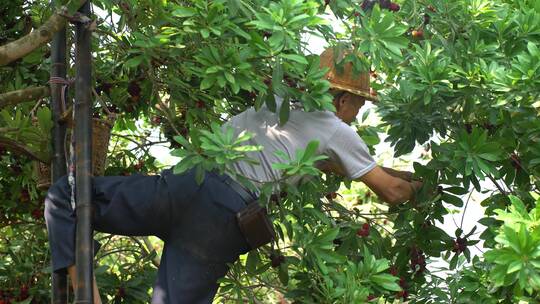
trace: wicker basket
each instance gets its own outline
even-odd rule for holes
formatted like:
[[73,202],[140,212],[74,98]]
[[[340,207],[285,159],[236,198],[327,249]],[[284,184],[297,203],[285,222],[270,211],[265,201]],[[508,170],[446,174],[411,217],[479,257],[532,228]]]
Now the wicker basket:
[[51,169],[49,165],[39,161],[35,161],[34,164],[34,170],[36,171],[37,177],[37,188],[40,189],[46,189],[50,187],[52,178],[52,174]]
[[[106,168],[108,147],[112,128],[114,124],[114,118],[104,119],[94,118],[92,124],[92,171],[94,176],[100,176],[104,174]],[[50,187],[52,178],[50,165],[36,161],[34,165],[37,176],[37,187],[40,189],[46,189]],[[68,142],[71,142],[70,136],[68,136]],[[69,123],[68,126],[72,127]]]

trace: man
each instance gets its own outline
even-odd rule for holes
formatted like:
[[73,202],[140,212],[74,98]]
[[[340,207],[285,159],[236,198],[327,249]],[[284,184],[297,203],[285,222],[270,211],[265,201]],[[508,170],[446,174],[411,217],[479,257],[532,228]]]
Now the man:
[[[177,176],[169,170],[165,170],[160,176],[123,176],[95,177],[93,181],[94,227],[96,231],[125,235],[155,235],[164,240],[164,248],[151,303],[174,303],[197,304],[211,303],[218,287],[217,280],[227,273],[227,264],[236,261],[239,255],[251,250],[246,238],[240,229],[235,215],[256,198],[229,177],[208,173],[201,185],[196,184],[193,170]],[[389,170],[390,174],[376,164],[369,154],[365,144],[348,125],[354,120],[369,93],[369,75],[365,73],[353,78],[351,65],[345,66],[345,72],[341,75],[335,70],[332,50],[327,50],[321,56],[321,66],[330,68],[327,76],[334,94],[335,113],[327,111],[309,112],[292,109],[288,123],[281,127],[277,123],[277,116],[264,108],[257,112],[251,109],[232,118],[227,124],[238,132],[246,130],[255,134],[250,143],[263,145],[263,151],[249,155],[259,161],[259,165],[237,163],[232,168],[235,172],[251,179],[263,182],[279,179],[281,174],[271,166],[276,162],[281,162],[274,153],[279,149],[293,156],[296,150],[305,148],[310,140],[319,140],[318,153],[328,155],[328,160],[318,165],[322,170],[334,172],[364,183],[388,204],[397,204],[411,199],[421,183],[396,177],[404,173]],[[51,187],[47,196],[45,213],[51,250],[53,271],[68,271],[75,287],[74,273],[75,213],[70,204],[70,189],[65,176]],[[94,291],[95,303],[100,303],[96,285]]]

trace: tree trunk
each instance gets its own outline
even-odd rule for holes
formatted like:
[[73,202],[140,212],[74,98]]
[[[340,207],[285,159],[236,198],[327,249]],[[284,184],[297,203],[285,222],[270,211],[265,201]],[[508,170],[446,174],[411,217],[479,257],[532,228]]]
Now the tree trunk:
[[1,136],[0,137],[0,147],[4,147],[8,150],[14,153],[22,155],[25,155],[35,160],[46,163],[48,161],[41,158],[35,154],[27,147],[11,139]]
[[38,87],[30,87],[23,89],[5,93],[0,95],[0,109],[10,105],[15,105],[23,102],[35,100],[48,96],[50,96],[50,88],[45,86]]
[[[60,15],[60,11],[56,11],[46,22],[37,29],[17,40],[0,47],[0,66],[6,65],[14,61],[27,55],[34,50],[52,40],[53,34],[66,26],[66,18]],[[85,0],[74,0],[67,4],[69,6],[78,6],[77,8],[81,6],[85,3]]]

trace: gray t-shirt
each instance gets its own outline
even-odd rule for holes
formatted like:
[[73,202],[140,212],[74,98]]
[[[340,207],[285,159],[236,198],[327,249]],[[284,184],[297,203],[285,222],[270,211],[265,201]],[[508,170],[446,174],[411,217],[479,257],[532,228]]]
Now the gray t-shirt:
[[[252,145],[261,145],[264,150],[257,152],[249,152],[248,156],[256,160],[259,164],[250,164],[242,161],[234,164],[232,169],[238,174],[262,183],[276,181],[281,178],[280,171],[272,168],[272,163],[283,163],[284,161],[274,154],[279,150],[284,151],[291,159],[295,159],[297,149],[305,149],[308,143],[313,140],[319,141],[317,155],[328,155],[327,161],[336,166],[350,179],[357,179],[374,168],[377,164],[371,156],[365,143],[353,129],[342,121],[332,111],[321,111],[307,112],[301,109],[291,108],[289,119],[285,125],[279,127],[279,117],[264,106],[258,112],[251,108],[233,117],[224,126],[232,126],[235,130],[235,137],[241,132],[246,131],[256,135],[246,143]],[[298,176],[286,182],[296,184],[302,177]],[[278,107],[281,102],[278,98]]]

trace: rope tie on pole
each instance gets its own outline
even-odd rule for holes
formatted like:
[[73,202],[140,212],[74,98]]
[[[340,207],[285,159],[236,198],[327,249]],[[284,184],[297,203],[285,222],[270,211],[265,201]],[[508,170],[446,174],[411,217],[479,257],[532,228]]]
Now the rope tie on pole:
[[83,24],[87,30],[93,31],[97,28],[97,24],[96,21],[91,19],[87,16],[79,12],[77,12],[72,15],[69,14],[67,8],[63,7],[64,8],[61,8],[58,14],[63,17],[67,19],[67,21],[73,24],[78,24],[76,23]]
[[50,77],[49,82],[51,84],[61,84],[62,86],[61,94],[62,108],[63,106],[62,111],[66,111],[66,96],[67,88],[74,83],[74,79],[73,78],[69,79],[66,79],[61,77],[57,77],[53,76],[54,77]]
[[[75,169],[74,162],[75,164],[74,144],[75,146],[74,136],[71,136],[71,141],[69,151],[69,157],[65,157],[68,163],[68,182],[70,186],[71,190],[70,202],[73,210],[77,209],[76,208],[75,199]],[[58,84],[62,85],[61,94],[61,101],[62,111],[65,111],[66,107],[67,99],[66,100],[68,87],[74,83],[74,78],[67,79],[60,77],[54,77],[50,77],[49,84]]]

